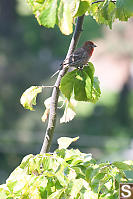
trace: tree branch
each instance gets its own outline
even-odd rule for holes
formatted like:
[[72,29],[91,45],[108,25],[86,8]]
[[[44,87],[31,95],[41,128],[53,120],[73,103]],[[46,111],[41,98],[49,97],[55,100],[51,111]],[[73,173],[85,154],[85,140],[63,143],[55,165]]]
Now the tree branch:
[[[56,81],[53,90],[51,98],[50,110],[48,124],[45,135],[42,147],[40,153],[41,154],[43,154],[49,151],[52,141],[54,131],[56,123],[56,114],[57,106],[59,95],[59,87],[62,77],[64,76],[68,69],[69,68],[65,67],[59,73]],[[70,56],[70,55],[74,50],[75,49],[77,44],[79,40],[80,35],[82,31],[82,27],[84,18],[84,14],[83,16],[78,17],[74,33],[72,38],[71,41],[66,58]]]
[[[96,3],[103,2],[106,0],[98,0],[96,1],[95,1],[91,3],[92,5]],[[110,2],[114,3],[115,5],[116,1],[117,0],[111,0]]]

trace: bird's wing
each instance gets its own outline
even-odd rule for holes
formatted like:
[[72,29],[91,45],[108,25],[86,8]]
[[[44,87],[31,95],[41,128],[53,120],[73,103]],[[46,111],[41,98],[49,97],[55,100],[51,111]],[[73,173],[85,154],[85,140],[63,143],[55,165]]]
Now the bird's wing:
[[77,62],[78,64],[79,60],[80,60],[85,56],[84,53],[84,49],[82,48],[80,48],[76,50],[68,57],[70,58],[66,58],[63,63],[63,65],[67,65],[73,63],[75,63],[75,66]]

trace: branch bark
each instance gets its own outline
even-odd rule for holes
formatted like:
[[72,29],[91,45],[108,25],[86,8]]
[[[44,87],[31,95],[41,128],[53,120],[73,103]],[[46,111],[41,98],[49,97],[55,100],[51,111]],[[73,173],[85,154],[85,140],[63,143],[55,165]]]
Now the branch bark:
[[[68,69],[69,68],[65,67],[59,73],[56,81],[53,90],[51,98],[50,110],[48,124],[45,135],[42,147],[40,153],[41,154],[43,154],[49,151],[52,141],[54,131],[56,123],[56,114],[58,101],[59,95],[59,88],[62,77],[64,76]],[[66,58],[70,56],[70,54],[74,51],[79,40],[80,34],[81,36],[83,22],[84,18],[84,14],[83,16],[78,17],[74,33],[67,53]]]

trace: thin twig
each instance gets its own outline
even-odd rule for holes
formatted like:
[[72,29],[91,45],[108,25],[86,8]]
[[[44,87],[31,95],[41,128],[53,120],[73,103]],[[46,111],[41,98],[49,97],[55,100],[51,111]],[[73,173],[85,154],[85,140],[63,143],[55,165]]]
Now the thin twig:
[[[104,0],[98,0],[96,1],[95,1],[91,3],[92,5],[98,3],[106,1]],[[116,1],[117,0],[111,0],[110,2],[114,3],[115,5]]]
[[45,88],[53,88],[54,86],[55,85],[51,86],[43,86],[43,85],[40,87]]
[[[52,142],[53,135],[56,123],[56,116],[57,106],[59,95],[59,87],[62,77],[64,76],[68,69],[67,67],[64,67],[59,73],[56,81],[53,90],[51,98],[50,110],[49,117],[48,125],[46,131],[45,136],[42,147],[40,153],[43,154],[47,152],[49,152],[50,147]],[[78,17],[74,33],[72,38],[71,41],[66,58],[70,56],[70,55],[74,50],[75,49],[77,44],[79,40],[80,35],[82,31],[82,27],[84,18],[84,14],[83,16]]]

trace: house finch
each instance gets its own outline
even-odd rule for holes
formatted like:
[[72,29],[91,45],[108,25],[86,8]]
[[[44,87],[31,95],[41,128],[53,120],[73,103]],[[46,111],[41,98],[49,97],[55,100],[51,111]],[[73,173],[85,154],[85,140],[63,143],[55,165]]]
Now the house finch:
[[94,47],[96,47],[96,45],[91,41],[86,41],[82,47],[77,49],[78,50],[76,50],[68,57],[62,62],[64,63],[61,63],[61,67],[57,72],[52,75],[52,77],[56,75],[61,69],[62,71],[62,68],[67,67],[72,67],[81,68],[88,63],[89,60],[92,55],[93,51],[94,51]]

